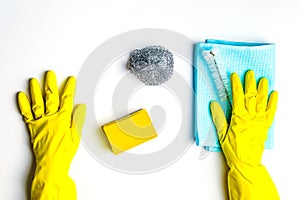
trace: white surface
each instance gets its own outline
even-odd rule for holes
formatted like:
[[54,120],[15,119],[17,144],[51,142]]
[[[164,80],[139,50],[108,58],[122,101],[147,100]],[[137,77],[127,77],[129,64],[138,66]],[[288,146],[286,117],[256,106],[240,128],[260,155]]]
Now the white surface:
[[[137,154],[147,154],[156,152],[161,150],[172,143],[180,130],[182,121],[182,112],[181,103],[178,96],[170,89],[165,86],[147,86],[142,84],[138,87],[132,89],[129,99],[122,99],[122,101],[128,101],[127,111],[124,115],[131,113],[142,108],[146,109],[151,118],[151,109],[155,108],[162,109],[161,114],[165,113],[165,119],[162,115],[159,120],[156,113],[156,118],[152,118],[151,119],[156,131],[160,135],[155,140],[151,140],[141,145],[134,147],[126,152]],[[108,66],[104,73],[100,78],[95,91],[94,102],[94,113],[99,127],[113,120],[124,116],[116,116],[114,113],[114,109],[112,105],[112,100],[115,91],[122,78],[129,75],[135,81],[139,84],[141,83],[134,75],[130,73],[126,66],[129,56],[130,49],[128,49],[128,53],[117,58],[112,64]],[[174,63],[174,71],[180,74],[189,85],[191,89],[193,88],[192,75],[192,69],[191,64],[178,56],[173,55]],[[108,151],[104,149],[93,147],[97,151]],[[191,95],[190,99],[185,100],[192,102],[193,100]],[[182,132],[190,132],[190,127],[189,130],[185,130]],[[95,138],[91,137],[88,139],[92,140]],[[193,119],[187,119],[188,122]],[[98,143],[92,143],[98,146]]]
[[[151,27],[169,29],[183,34],[197,41],[202,41],[207,38],[238,40],[275,42],[277,46],[277,63],[276,86],[279,92],[280,98],[276,117],[275,138],[275,149],[265,151],[263,160],[274,180],[282,199],[298,199],[299,193],[296,184],[300,178],[299,172],[300,166],[298,160],[298,147],[300,136],[298,128],[300,108],[298,104],[300,98],[299,79],[299,40],[300,5],[299,1],[293,0],[259,1],[261,0],[197,1],[188,0],[182,1],[141,0],[64,1],[50,1],[42,3],[41,1],[26,1],[0,0],[0,79],[1,83],[0,112],[1,129],[0,152],[0,199],[10,200],[21,199],[27,199],[33,158],[26,128],[18,111],[16,101],[16,92],[20,90],[27,90],[28,80],[32,76],[40,78],[44,75],[45,70],[52,69],[56,72],[59,84],[69,75],[77,75],[82,64],[91,51],[104,41],[117,34],[134,29]],[[78,199],[215,199],[226,199],[226,167],[223,156],[218,153],[211,154],[203,160],[198,160],[199,150],[194,146],[176,163],[161,171],[145,175],[129,175],[113,171],[105,167],[92,158],[81,145],[73,161],[70,172],[77,184]]]

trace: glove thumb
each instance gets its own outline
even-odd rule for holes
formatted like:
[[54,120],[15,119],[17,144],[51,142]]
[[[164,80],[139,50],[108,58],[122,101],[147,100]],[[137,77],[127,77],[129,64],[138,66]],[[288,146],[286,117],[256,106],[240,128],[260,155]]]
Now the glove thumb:
[[216,127],[220,143],[221,142],[225,139],[223,138],[225,138],[228,126],[228,124],[225,117],[224,113],[220,105],[220,104],[215,101],[214,101],[210,103],[210,108],[212,116],[212,119],[215,126]]
[[81,137],[81,133],[85,119],[86,113],[86,105],[84,104],[79,104],[77,105],[76,105],[73,111],[72,120],[72,127],[76,129],[77,135],[78,133],[79,138]]

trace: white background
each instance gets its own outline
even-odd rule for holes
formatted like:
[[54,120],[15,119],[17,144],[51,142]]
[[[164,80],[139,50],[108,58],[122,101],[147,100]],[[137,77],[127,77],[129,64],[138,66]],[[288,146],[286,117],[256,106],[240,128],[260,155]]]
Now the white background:
[[[277,57],[276,87],[280,94],[275,131],[275,148],[264,152],[263,162],[268,169],[278,189],[282,199],[298,199],[299,189],[296,185],[299,181],[299,135],[300,91],[299,86],[300,4],[298,0],[231,0],[195,1],[191,0],[177,1],[148,0],[56,1],[28,1],[0,0],[0,124],[0,199],[7,200],[27,199],[31,177],[33,158],[28,132],[16,105],[16,91],[28,90],[28,79],[32,77],[42,78],[46,70],[53,69],[56,73],[59,84],[69,75],[77,75],[85,59],[100,44],[113,36],[126,31],[141,28],[158,28],[169,29],[183,34],[196,41],[203,41],[208,38],[234,40],[275,42],[277,46]],[[78,199],[210,199],[227,199],[226,174],[227,169],[222,154],[213,153],[203,160],[199,160],[199,150],[194,146],[176,163],[159,172],[143,175],[131,175],[119,173],[107,168],[94,159],[81,145],[72,163],[70,173],[77,185]]]

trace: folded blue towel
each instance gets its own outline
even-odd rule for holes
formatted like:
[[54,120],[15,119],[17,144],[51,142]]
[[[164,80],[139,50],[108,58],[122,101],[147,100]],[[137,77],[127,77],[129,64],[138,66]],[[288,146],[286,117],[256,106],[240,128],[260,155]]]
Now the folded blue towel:
[[[195,134],[196,144],[203,147],[209,151],[221,151],[215,128],[210,115],[209,104],[212,100],[218,101],[222,107],[228,120],[230,119],[231,108],[228,101],[222,101],[218,95],[217,89],[212,77],[212,74],[209,68],[207,60],[204,59],[203,52],[213,52],[215,61],[220,69],[228,79],[229,88],[229,92],[231,95],[231,89],[229,79],[231,73],[236,72],[241,77],[241,81],[244,82],[244,73],[250,69],[254,71],[257,79],[264,77],[269,80],[269,89],[270,93],[274,89],[275,71],[275,44],[269,43],[237,42],[217,40],[207,40],[204,42],[196,43],[194,51],[194,77],[195,101]],[[268,138],[265,144],[265,148],[273,148],[274,132],[274,128],[273,126],[269,129]]]

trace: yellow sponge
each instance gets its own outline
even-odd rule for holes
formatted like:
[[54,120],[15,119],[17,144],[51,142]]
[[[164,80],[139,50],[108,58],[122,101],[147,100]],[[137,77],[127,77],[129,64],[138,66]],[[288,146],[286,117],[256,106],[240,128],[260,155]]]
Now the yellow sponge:
[[150,118],[146,110],[145,109],[141,109],[129,115],[117,120],[111,122],[102,126],[102,128],[107,137],[111,147],[113,153],[116,155],[136,146],[156,137],[157,135]]

